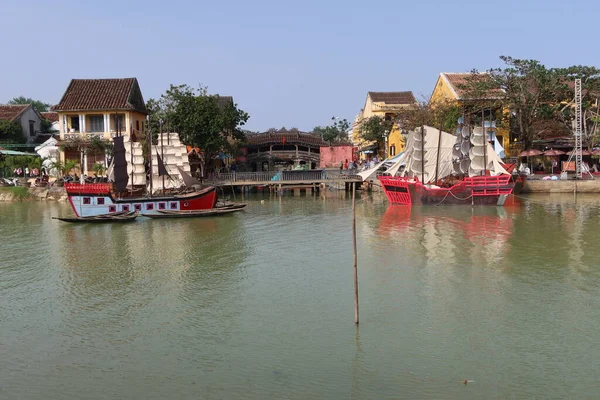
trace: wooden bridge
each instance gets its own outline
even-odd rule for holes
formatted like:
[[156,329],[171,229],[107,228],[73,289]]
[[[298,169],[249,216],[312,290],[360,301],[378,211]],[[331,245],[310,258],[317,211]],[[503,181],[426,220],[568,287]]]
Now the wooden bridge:
[[293,170],[289,171],[246,172],[218,173],[210,176],[204,179],[205,183],[216,186],[265,186],[314,185],[324,183],[339,184],[356,182],[354,183],[360,183],[363,181],[361,177],[350,171],[346,172],[340,172],[336,170],[331,171],[327,170],[320,170],[298,171]]

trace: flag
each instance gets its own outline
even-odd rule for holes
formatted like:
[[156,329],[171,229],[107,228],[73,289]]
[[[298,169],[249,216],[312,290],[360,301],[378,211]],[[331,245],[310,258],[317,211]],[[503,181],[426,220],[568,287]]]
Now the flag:
[[282,136],[282,144],[285,145],[286,141],[285,136]]

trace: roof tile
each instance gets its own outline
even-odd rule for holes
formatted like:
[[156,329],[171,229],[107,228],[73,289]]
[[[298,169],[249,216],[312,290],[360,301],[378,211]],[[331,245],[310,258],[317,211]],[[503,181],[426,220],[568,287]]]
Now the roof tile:
[[[269,131],[257,134],[247,135],[246,143],[249,145],[282,144],[285,137],[285,144],[299,144],[309,146],[329,146],[330,144],[322,139],[321,137],[314,134],[295,130],[288,130],[282,129],[277,131]],[[348,145],[348,143],[342,143]]]
[[56,122],[59,120],[58,113],[56,112],[41,112],[42,117],[52,122]]
[[52,107],[52,111],[90,111],[113,110],[136,111],[147,114],[145,104],[136,78],[124,78],[122,79],[72,79],[59,104]]
[[[441,73],[452,87],[457,96],[457,100],[468,100],[469,95],[468,91],[465,87],[469,82],[470,79],[475,79],[475,77],[480,77],[484,79],[489,76],[485,73],[475,74],[467,72],[465,73]],[[501,98],[503,93],[502,89],[499,88],[495,89],[489,89],[482,95],[482,99],[496,99]]]
[[12,121],[16,119],[20,115],[31,105],[29,104],[18,104],[16,105],[0,105],[0,120],[5,120]]
[[416,100],[412,92],[413,91],[404,91],[400,92],[367,92],[373,102],[383,102],[387,104],[412,104],[416,103]]

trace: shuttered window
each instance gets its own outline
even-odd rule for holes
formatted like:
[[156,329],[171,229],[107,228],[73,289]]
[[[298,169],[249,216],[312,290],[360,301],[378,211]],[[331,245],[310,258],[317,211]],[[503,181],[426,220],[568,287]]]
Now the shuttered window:
[[89,131],[92,132],[104,132],[104,117],[100,115],[98,116],[89,116]]

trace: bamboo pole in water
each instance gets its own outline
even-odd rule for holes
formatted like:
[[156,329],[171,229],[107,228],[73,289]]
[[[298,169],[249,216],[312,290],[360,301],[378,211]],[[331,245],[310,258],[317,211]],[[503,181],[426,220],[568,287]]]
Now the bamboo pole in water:
[[355,320],[355,324],[359,324],[359,308],[358,293],[359,295],[358,286],[357,256],[356,231],[356,219],[355,202],[356,184],[354,181],[352,184],[352,226],[353,248],[353,258],[354,280],[354,302]]

